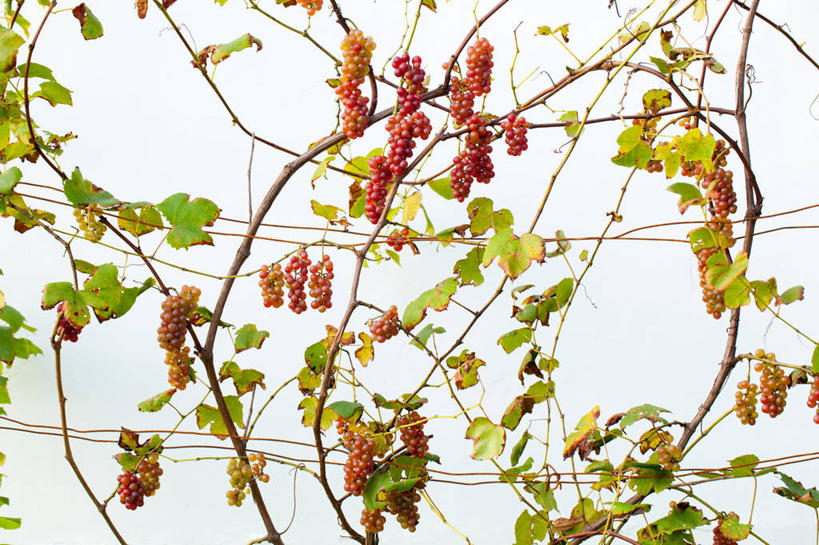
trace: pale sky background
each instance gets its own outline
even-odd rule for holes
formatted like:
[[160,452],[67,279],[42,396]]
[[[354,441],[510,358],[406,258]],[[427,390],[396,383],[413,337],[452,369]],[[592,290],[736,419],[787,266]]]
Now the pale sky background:
[[[31,115],[47,130],[78,133],[61,162],[65,170],[80,165],[85,176],[121,199],[159,201],[179,190],[214,200],[225,217],[246,218],[246,174],[250,140],[231,121],[155,8],[141,22],[127,2],[88,2],[105,27],[105,37],[85,43],[68,10],[50,19],[34,58],[52,68],[58,80],[74,91],[74,108],[35,104]],[[709,389],[723,351],[727,319],[712,321],[700,300],[695,258],[684,244],[616,241],[603,245],[563,332],[558,350],[557,392],[570,427],[596,404],[606,417],[645,402],[671,409],[674,418],[688,421]],[[331,63],[315,49],[232,0],[223,9],[208,1],[180,0],[170,12],[192,34],[199,49],[249,32],[265,42],[262,52],[241,52],[218,67],[215,80],[239,117],[251,130],[299,151],[331,131],[337,105],[324,79],[334,76]],[[748,56],[757,77],[748,111],[753,166],[765,197],[765,214],[819,202],[814,162],[819,126],[808,110],[819,89],[819,74],[769,27],[757,21]],[[150,415],[137,412],[136,403],[168,387],[163,356],[155,341],[161,295],[151,291],[120,321],[86,327],[77,343],[63,348],[70,425],[80,428],[166,429],[178,420],[170,409]],[[0,448],[7,456],[0,494],[12,500],[0,513],[24,518],[21,530],[1,534],[0,541],[21,544],[111,544],[114,540],[65,463],[60,439],[1,430]],[[264,533],[250,500],[240,510],[226,506],[226,462],[164,463],[162,489],[136,512],[127,512],[114,499],[109,511],[130,544],[244,544]],[[570,23],[570,47],[584,58],[622,23],[603,0],[577,3],[512,0],[482,31],[496,47],[497,70],[487,110],[506,111],[511,105],[507,69],[515,50],[511,32],[521,21],[518,78],[537,68],[539,74],[519,91],[524,98],[562,76],[571,59],[552,38],[534,37],[537,26]],[[556,187],[536,232],[547,237],[562,228],[569,236],[596,236],[603,229],[628,170],[611,164],[620,124],[588,127]],[[337,253],[334,310],[300,316],[263,309],[254,279],[237,282],[224,319],[235,324],[254,323],[272,333],[262,350],[242,353],[237,363],[264,371],[269,393],[300,369],[304,347],[321,338],[324,323],[338,323],[346,303],[352,262],[347,253]],[[765,416],[751,429],[731,417],[691,452],[684,467],[717,467],[740,454],[753,453],[763,459],[816,449],[817,428],[806,405],[807,386],[791,390],[788,409],[774,421]],[[60,249],[43,231],[17,235],[5,219],[0,230],[0,289],[38,330],[35,342],[45,350],[54,313],[38,310],[44,284],[70,279]],[[496,145],[496,178],[490,186],[473,186],[473,196],[492,196],[497,206],[515,210],[518,230],[527,227],[567,136],[561,129],[532,133],[529,152],[512,160]],[[788,320],[816,336],[816,233],[811,230],[790,230],[756,238],[748,278],[777,278],[780,286],[806,285],[806,299],[783,311]],[[462,487],[432,482],[427,489],[452,524],[478,545],[514,542],[513,524],[522,507],[507,486]],[[404,305],[448,275],[463,249],[425,250],[418,256],[364,270],[361,298],[380,306]],[[504,294],[464,344],[488,363],[481,371],[487,413],[495,420],[521,388],[515,376],[522,352],[505,355],[494,342],[516,323],[508,318],[510,299]],[[11,370],[9,415],[29,423],[58,424],[52,353],[15,364]],[[807,545],[816,542],[814,513],[770,493],[779,480],[761,477],[753,522],[758,533],[776,545]],[[471,25],[471,3],[439,1],[439,14],[424,13],[413,47],[436,86],[443,74],[440,67]],[[376,347],[376,359],[360,376],[388,398],[413,389],[429,367],[429,359],[399,339]],[[296,516],[285,543],[306,545],[346,542],[316,481],[302,473],[298,478]],[[267,217],[273,223],[322,225],[309,211],[309,200],[345,204],[348,179],[332,176],[310,191],[308,167],[294,177]],[[771,318],[750,307],[743,312],[739,352],[765,348],[787,363],[807,364],[813,347]],[[674,197],[658,175],[637,174],[625,199],[618,233],[637,226],[678,219]],[[384,2],[348,2],[344,12],[378,43],[374,63],[379,69],[397,45],[403,26],[403,11]],[[470,461],[465,420],[435,419],[427,427],[434,435],[430,445],[451,471],[494,471],[491,465]],[[713,50],[730,74],[709,77],[712,105],[732,108],[736,45],[745,11],[731,10]],[[257,429],[261,436],[311,441],[311,431],[299,425],[299,391],[289,385],[273,403]],[[112,491],[120,467],[111,459],[117,447],[73,441],[75,457],[99,497]],[[217,237],[215,248],[161,249],[158,256],[193,269],[223,275],[239,242],[236,238]],[[760,10],[777,22],[786,22],[798,42],[814,36],[819,7],[814,1],[761,2]],[[463,543],[422,503],[419,531],[408,535],[390,517],[382,543]],[[270,463],[271,482],[261,487],[278,529],[286,527],[293,505],[290,468]],[[705,485],[698,490],[710,503],[748,518],[753,481]],[[255,203],[289,158],[257,144],[253,170]],[[560,94],[548,104],[555,110],[582,110],[604,81],[601,73]],[[425,190],[423,199],[439,229],[466,219],[464,207]],[[544,289],[570,274],[563,260],[549,260],[517,280]],[[203,304],[212,307],[220,284],[160,266],[161,274],[171,286],[194,282],[203,290]],[[311,32],[333,52],[343,36],[326,8],[313,19]],[[483,303],[501,278],[493,264],[482,287],[461,289],[458,300],[473,307]],[[469,315],[455,308],[430,319],[448,330],[437,346],[448,346]],[[809,211],[759,222],[758,230],[784,225],[819,224],[819,212]],[[257,243],[246,270],[276,259],[292,245]],[[79,259],[122,263],[118,255],[79,240],[74,244]],[[644,75],[633,76],[625,112],[638,112],[642,90],[661,86]],[[621,75],[592,113],[601,116],[616,112],[624,84]],[[307,20],[302,8],[285,9],[268,0],[263,5],[300,29]],[[384,143],[383,123],[353,145],[358,156]],[[789,466],[785,471],[809,485],[817,485],[817,462]],[[736,378],[731,378],[706,424],[731,407]],[[52,172],[25,164],[26,181],[59,185]],[[457,411],[444,392],[432,393],[430,407],[447,416]],[[192,408],[202,393],[193,387],[173,398],[178,407]],[[680,494],[662,494],[648,519],[655,521]],[[526,115],[531,122],[553,122],[558,115],[541,107]],[[562,516],[569,516],[575,492],[567,487],[559,494]],[[430,159],[430,174],[452,157],[451,144]],[[685,237],[686,225],[650,231],[649,236]],[[148,271],[130,260],[128,279],[142,282]],[[685,33],[695,47],[704,47],[704,30],[691,28]],[[350,325],[361,332],[372,314],[359,310]],[[303,236],[298,232],[267,229],[261,234],[280,239]],[[350,520],[357,524],[361,503],[345,502]],[[229,358],[227,337],[219,337],[216,358]],[[310,449],[289,448],[281,453],[312,458]],[[532,415],[532,429],[542,429],[543,407]],[[570,258],[577,268],[579,251],[592,245],[575,243]],[[33,6],[23,12],[35,23],[42,12]],[[717,121],[735,135],[735,124],[726,116]],[[653,38],[645,54],[660,55],[657,40]],[[728,164],[741,179],[740,163],[732,156]],[[466,391],[466,404],[476,402],[479,391]],[[710,1],[712,17],[726,4]],[[59,220],[66,227],[71,216],[63,210]],[[638,3],[620,2],[621,14]],[[525,423],[507,441],[517,442]],[[710,529],[696,535],[710,543]],[[220,221],[214,230],[236,229]],[[333,488],[342,491],[339,471]]]

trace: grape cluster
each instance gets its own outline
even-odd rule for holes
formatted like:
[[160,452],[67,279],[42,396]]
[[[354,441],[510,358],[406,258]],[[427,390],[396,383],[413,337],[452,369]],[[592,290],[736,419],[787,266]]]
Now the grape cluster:
[[660,160],[652,159],[646,163],[645,170],[650,173],[658,173],[663,171],[663,164]]
[[394,58],[392,64],[396,78],[403,78],[404,82],[403,86],[398,89],[397,96],[399,109],[398,116],[403,117],[409,116],[416,112],[420,108],[421,100],[421,95],[428,90],[424,84],[426,76],[425,72],[421,67],[422,60],[417,55],[410,60],[409,55],[405,53]]
[[377,342],[382,343],[396,335],[400,329],[400,324],[398,320],[398,314],[397,307],[394,305],[388,309],[387,313],[371,322],[369,328],[371,333]]
[[178,390],[184,390],[191,379],[190,374],[190,366],[191,360],[189,347],[186,346],[180,349],[166,352],[165,364],[169,366],[168,371],[168,380],[169,384]]
[[335,90],[343,105],[342,118],[344,134],[350,139],[362,136],[367,126],[368,98],[362,95],[360,88],[370,69],[370,63],[375,44],[371,37],[366,37],[359,29],[353,29],[344,38],[341,45],[344,59],[341,71],[341,84]]
[[419,521],[419,516],[417,504],[421,499],[420,494],[415,487],[409,490],[399,492],[393,491],[388,493],[386,498],[388,511],[395,516],[402,528],[406,529],[411,532],[414,532]]
[[[783,412],[786,404],[787,392],[787,388],[790,381],[782,368],[772,365],[766,365],[758,361],[755,365],[755,370],[761,372],[760,385],[761,394],[760,399],[762,412],[774,418]],[[771,361],[775,361],[775,355],[772,353],[765,353],[764,350],[759,350],[755,353],[755,357]]]
[[159,478],[163,473],[158,460],[158,453],[154,452],[145,457],[139,464],[137,469],[139,482],[141,486],[144,496],[153,496],[160,487]]
[[[807,406],[810,408],[816,408],[819,403],[819,375],[816,375],[813,380],[809,394],[807,402]],[[819,424],[819,409],[818,407],[816,413],[813,418],[814,423]]]
[[141,482],[136,472],[126,471],[118,476],[119,487],[117,491],[120,497],[120,501],[128,509],[133,511],[144,504],[144,494]]
[[228,505],[240,507],[247,494],[246,489],[251,481],[254,477],[262,482],[269,482],[269,475],[264,473],[264,469],[266,462],[263,455],[259,453],[247,453],[247,461],[237,458],[233,458],[228,462],[227,471],[230,477],[230,484],[232,488],[226,494]]
[[736,400],[735,405],[735,412],[741,423],[749,425],[754,425],[759,415],[756,408],[758,389],[757,385],[749,382],[748,380],[742,380],[737,385],[738,390],[735,395]]
[[454,198],[460,202],[464,201],[469,195],[472,183],[476,181],[480,183],[489,183],[494,176],[494,169],[490,155],[492,147],[488,145],[482,145],[469,143],[465,150],[453,159],[454,166],[451,172],[450,183]]
[[337,424],[337,430],[342,437],[342,441],[349,454],[344,467],[345,481],[344,490],[357,497],[362,494],[369,475],[374,471],[374,454],[375,442],[349,430],[347,424],[344,420],[339,420]]
[[475,96],[466,83],[461,81],[456,77],[452,77],[450,84],[449,91],[450,109],[455,127],[465,125],[468,119],[474,114],[473,109]]
[[466,79],[470,89],[476,97],[490,92],[491,88],[491,72],[494,65],[493,58],[493,52],[494,48],[486,38],[481,38],[473,45],[467,49],[467,74]]
[[284,280],[288,290],[288,297],[290,301],[288,307],[298,315],[307,310],[306,297],[304,286],[308,279],[308,270],[311,263],[306,251],[302,249],[291,257],[285,268]]
[[508,114],[507,119],[500,123],[505,132],[505,141],[508,147],[506,152],[512,156],[518,156],[528,148],[527,132],[529,124],[524,117],[518,117],[514,114]]
[[263,305],[268,308],[272,306],[277,309],[283,305],[283,295],[284,277],[280,264],[274,264],[272,268],[267,265],[263,265],[259,274],[260,279],[258,283],[262,290]]
[[370,179],[366,185],[365,215],[371,223],[376,224],[380,218],[384,208],[387,195],[387,185],[391,177],[388,161],[386,157],[378,155],[368,158],[368,166],[370,174]]
[[707,275],[708,268],[707,261],[717,250],[717,248],[703,248],[696,252],[698,264],[699,282],[703,294],[702,299],[706,306],[706,312],[711,315],[717,320],[726,309],[724,301],[724,293],[718,290],[708,282]]
[[400,438],[406,447],[408,455],[418,458],[424,458],[429,449],[428,444],[428,437],[423,430],[426,419],[421,417],[415,410],[408,415],[404,416],[398,420],[397,424],[400,429]]
[[159,344],[162,349],[169,351],[174,351],[179,349],[184,345],[187,325],[187,318],[196,310],[201,292],[197,287],[183,286],[178,296],[168,294],[162,305],[161,324],[157,331]]
[[62,339],[71,342],[77,342],[79,334],[80,334],[83,328],[74,324],[71,320],[66,317],[66,310],[64,302],[60,302],[56,307],[59,317],[58,323],[56,329],[57,336],[62,336]]
[[396,252],[400,252],[407,243],[409,243],[409,228],[405,228],[401,230],[396,230],[391,233],[388,237],[387,241],[387,245],[394,249]]
[[658,464],[668,471],[674,471],[679,470],[680,466],[679,462],[682,457],[682,453],[679,447],[675,445],[664,445],[656,449]]
[[420,111],[416,111],[409,115],[397,115],[392,117],[387,121],[386,128],[389,133],[388,143],[389,143],[388,159],[390,172],[394,176],[400,176],[407,168],[409,159],[413,154],[412,150],[416,147],[415,138],[427,139],[431,132],[431,124],[426,115]]
[[101,210],[97,204],[89,204],[84,206],[79,206],[75,208],[73,213],[80,230],[83,234],[84,238],[96,242],[102,238],[106,230],[106,226],[100,222],[98,218],[101,214]]
[[713,545],[738,545],[737,541],[724,535],[721,530],[719,524],[713,528]]
[[313,299],[311,302],[311,308],[316,309],[322,313],[332,307],[332,279],[334,278],[333,267],[333,263],[329,255],[325,254],[319,262],[313,264],[309,267],[310,275],[308,286],[310,290],[310,295]]
[[706,195],[710,198],[714,215],[721,218],[727,218],[728,215],[737,211],[737,197],[733,189],[732,181],[733,177],[732,171],[724,169],[720,167],[713,170],[705,175],[701,182],[702,188],[708,188],[714,183],[713,187],[707,191]]
[[365,508],[362,512],[360,521],[366,532],[375,534],[383,531],[386,518],[381,513],[381,509],[375,509],[370,511]]
[[303,8],[306,9],[309,16],[312,16],[321,9],[323,2],[322,0],[298,0],[298,4]]

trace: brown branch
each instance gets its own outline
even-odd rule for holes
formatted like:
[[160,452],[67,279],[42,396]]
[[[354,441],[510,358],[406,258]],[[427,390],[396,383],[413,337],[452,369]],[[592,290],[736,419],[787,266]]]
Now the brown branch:
[[[763,21],[772,27],[784,36],[805,59],[816,68],[819,69],[819,63],[809,55],[793,37],[783,29],[785,25],[778,25],[770,19],[762,14],[754,11],[755,16]],[[733,0],[733,3],[742,9],[749,10],[749,6],[738,0]]]

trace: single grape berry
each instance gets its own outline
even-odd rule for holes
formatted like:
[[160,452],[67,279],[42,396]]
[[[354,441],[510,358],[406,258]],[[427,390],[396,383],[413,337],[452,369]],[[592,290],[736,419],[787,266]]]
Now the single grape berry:
[[493,47],[486,38],[481,38],[473,45],[467,48],[467,71],[466,80],[470,89],[476,97],[490,92],[491,88],[491,73],[494,65],[493,58]]
[[308,285],[312,299],[311,304],[311,308],[316,309],[322,313],[332,307],[332,279],[334,278],[333,265],[330,256],[325,254],[319,262],[313,264],[309,267],[310,275],[310,279]]
[[168,295],[162,304],[161,324],[157,332],[159,344],[162,349],[169,351],[179,350],[184,344],[187,327],[187,319],[196,310],[201,292],[197,287],[183,286],[178,296]]
[[138,476],[135,472],[127,471],[118,476],[119,487],[117,491],[120,497],[120,501],[128,509],[133,511],[144,504],[144,494],[142,486]]
[[380,509],[375,509],[371,512],[365,508],[362,512],[360,521],[366,532],[375,534],[383,531],[386,518],[381,513]]
[[400,429],[400,438],[406,447],[408,455],[418,458],[424,458],[429,449],[428,446],[428,437],[423,430],[426,419],[421,417],[415,410],[408,415],[404,416],[397,421],[397,425]]
[[89,204],[84,206],[79,206],[75,208],[73,214],[80,230],[83,234],[84,238],[96,242],[102,238],[108,228],[103,224],[98,219],[102,212],[98,204]]
[[735,395],[735,412],[741,423],[749,425],[754,425],[758,416],[756,405],[758,392],[758,388],[756,384],[750,383],[746,380],[742,380],[737,385],[738,390]]
[[387,313],[371,322],[369,328],[371,333],[377,342],[382,343],[396,335],[400,329],[400,325],[398,319],[397,307],[393,305],[389,308]]
[[508,114],[507,119],[500,123],[505,132],[505,141],[508,147],[506,152],[512,156],[519,156],[524,151],[528,149],[528,144],[527,133],[529,125],[525,118],[516,116],[515,114]]
[[77,342],[79,334],[80,334],[83,328],[75,324],[66,316],[67,310],[63,302],[60,302],[56,307],[59,317],[56,332],[57,336],[62,336],[62,339],[71,342]]
[[284,303],[283,299],[284,276],[280,264],[274,264],[273,266],[263,265],[259,274],[259,280],[258,285],[262,288],[263,305],[268,308],[272,306],[279,309]]
[[160,486],[159,478],[163,473],[159,463],[159,457],[157,453],[151,453],[139,463],[137,470],[138,472],[138,478],[145,496],[153,496]]
[[170,351],[166,352],[165,364],[169,366],[168,371],[168,380],[169,384],[178,390],[184,390],[191,379],[191,371],[190,366],[191,360],[189,347],[186,346],[178,350]]
[[[781,367],[757,362],[755,365],[755,371],[761,372],[760,385],[761,394],[760,399],[762,412],[774,418],[783,412],[786,405],[787,389],[790,380]],[[756,358],[764,359],[768,361],[775,361],[775,355],[772,353],[767,353],[763,350],[758,350],[755,354]]]
[[308,270],[311,263],[306,251],[302,249],[291,257],[285,268],[284,280],[288,288],[289,308],[298,315],[307,310],[306,295],[304,286],[308,279]]

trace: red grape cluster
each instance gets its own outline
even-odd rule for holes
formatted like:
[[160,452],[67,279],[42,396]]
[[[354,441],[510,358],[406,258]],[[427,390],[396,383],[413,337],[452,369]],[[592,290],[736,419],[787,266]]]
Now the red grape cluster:
[[158,460],[158,453],[154,452],[145,457],[139,464],[137,469],[138,473],[138,477],[144,496],[153,496],[160,487],[159,478],[163,473]]
[[650,173],[658,173],[663,171],[663,164],[660,160],[652,159],[646,163],[645,170]]
[[136,472],[126,471],[118,476],[119,487],[117,491],[120,497],[120,501],[128,509],[133,511],[144,504],[144,494],[141,482]]
[[388,511],[395,516],[401,527],[411,532],[414,532],[419,521],[419,516],[417,504],[421,499],[420,494],[416,488],[399,492],[393,491],[388,493],[386,498]]
[[[774,418],[783,412],[786,404],[787,392],[787,388],[790,381],[782,368],[772,365],[767,365],[760,362],[755,363],[755,371],[761,372],[760,385],[761,394],[760,399],[762,412]],[[770,361],[775,361],[775,355],[772,353],[765,353],[764,350],[757,350],[754,355],[758,358]]]
[[749,425],[755,425],[758,414],[756,407],[758,391],[757,385],[749,382],[748,380],[742,380],[737,385],[738,390],[735,395],[736,400],[735,405],[735,412],[741,423]]
[[423,430],[426,419],[421,417],[415,410],[408,415],[403,417],[398,420],[397,425],[400,429],[400,437],[407,449],[408,455],[418,458],[424,458],[429,449],[428,444],[428,437]]
[[342,441],[349,454],[344,466],[345,480],[344,490],[357,497],[362,494],[368,478],[374,470],[374,456],[375,442],[349,430],[347,424],[344,420],[339,420],[337,424],[337,430],[342,437]]
[[401,230],[396,230],[391,233],[388,237],[387,241],[387,245],[393,248],[396,252],[400,252],[407,243],[409,243],[409,228],[405,228]]
[[481,38],[473,45],[467,49],[467,75],[466,79],[470,89],[476,97],[490,92],[491,88],[491,72],[494,65],[493,60],[493,52],[494,48],[486,38]]
[[304,286],[308,279],[308,269],[311,263],[306,251],[302,249],[291,257],[285,268],[284,280],[288,289],[288,297],[290,301],[288,307],[297,314],[299,314],[307,310],[306,297]]
[[311,308],[316,309],[322,313],[332,307],[332,279],[334,278],[333,267],[333,263],[329,255],[325,254],[319,262],[313,264],[309,267],[310,275],[308,286],[310,290],[310,295],[313,299],[311,302]]
[[457,77],[453,77],[450,84],[449,91],[450,109],[455,127],[465,125],[468,119],[474,114],[473,109],[475,96],[466,83],[461,81]]
[[169,384],[178,390],[184,390],[190,381],[190,366],[191,360],[189,347],[186,346],[181,349],[166,352],[165,364],[169,366],[168,373],[168,380]]
[[83,234],[84,238],[96,242],[102,239],[107,227],[99,221],[98,217],[102,212],[97,204],[90,204],[75,208],[73,214],[80,230]]
[[272,268],[267,265],[263,265],[259,274],[260,279],[258,283],[262,290],[263,304],[268,308],[272,306],[277,309],[283,305],[283,298],[284,276],[280,264],[274,264]]
[[[816,375],[813,380],[807,402],[807,406],[810,408],[816,408],[819,403],[819,375]],[[813,418],[814,423],[819,424],[819,408],[818,408]]]
[[376,224],[380,218],[384,208],[387,195],[387,184],[391,178],[391,174],[387,158],[379,155],[368,158],[368,164],[370,176],[370,180],[366,185],[366,196],[365,213],[367,218],[371,223]]
[[453,159],[454,166],[451,172],[450,183],[454,198],[460,202],[464,201],[469,195],[472,183],[476,181],[480,183],[489,183],[494,176],[494,169],[490,155],[493,147],[486,145],[468,144],[466,149]]
[[527,132],[529,124],[524,117],[518,117],[514,114],[508,114],[507,119],[500,123],[505,132],[505,141],[508,147],[507,153],[512,156],[518,156],[528,148]]
[[71,320],[66,317],[66,309],[64,302],[60,302],[56,307],[59,317],[56,332],[58,336],[62,335],[62,339],[71,342],[77,342],[79,334],[80,334],[83,328],[74,324]]
[[426,76],[425,72],[421,67],[422,60],[417,55],[410,60],[409,55],[405,53],[394,58],[392,64],[394,71],[396,77],[404,79],[404,85],[397,90],[399,108],[398,117],[407,117],[419,110],[421,102],[421,95],[428,90],[423,83]]
[[724,535],[721,530],[719,524],[713,528],[713,545],[738,545],[737,541]]
[[656,450],[659,465],[668,471],[674,471],[679,470],[680,466],[679,462],[682,457],[682,453],[679,447],[675,445],[663,445]]
[[388,143],[389,143],[388,159],[390,171],[393,176],[400,176],[408,168],[408,160],[413,154],[412,150],[416,147],[415,138],[427,139],[431,132],[431,124],[426,115],[420,111],[416,111],[409,115],[403,116],[399,115],[391,117],[387,122],[386,127],[389,133]]
[[298,0],[299,5],[303,8],[306,9],[309,16],[313,16],[315,13],[321,9],[323,2],[322,0]]
[[179,349],[184,345],[187,326],[187,318],[196,310],[201,292],[197,287],[183,286],[178,296],[168,294],[162,305],[161,324],[157,331],[159,344],[162,349],[169,351],[174,351]]
[[370,69],[370,63],[375,44],[371,37],[365,37],[359,29],[353,29],[344,38],[341,45],[344,59],[341,71],[341,84],[335,90],[343,105],[342,117],[344,134],[350,139],[362,136],[367,126],[368,98],[362,95],[360,88]]
[[365,508],[362,512],[360,521],[366,532],[375,534],[383,531],[386,518],[381,513],[381,509],[375,509],[370,511]]
[[369,328],[371,333],[377,342],[382,343],[396,335],[400,329],[400,324],[398,320],[398,314],[397,307],[394,305],[389,308],[387,313],[371,322]]

